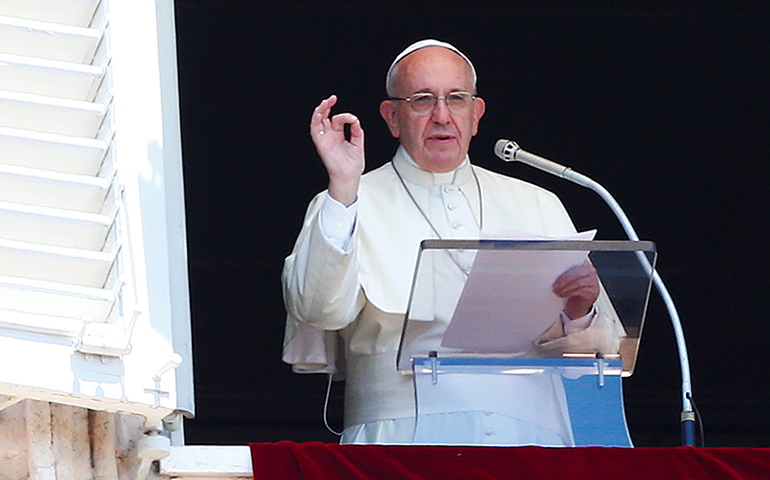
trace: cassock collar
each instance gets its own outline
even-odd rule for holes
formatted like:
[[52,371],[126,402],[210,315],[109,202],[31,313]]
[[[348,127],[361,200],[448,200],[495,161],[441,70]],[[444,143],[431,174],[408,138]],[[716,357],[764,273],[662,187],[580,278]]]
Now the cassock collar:
[[[450,183],[457,186],[460,186],[472,180],[473,176],[472,167],[468,156],[467,155],[461,164],[453,171],[446,174],[437,174],[424,170],[417,165],[403,146],[399,146],[397,151],[393,158],[393,162],[394,166],[403,178],[407,182],[429,188],[438,185],[444,185]],[[442,177],[454,173],[451,183],[440,177]]]

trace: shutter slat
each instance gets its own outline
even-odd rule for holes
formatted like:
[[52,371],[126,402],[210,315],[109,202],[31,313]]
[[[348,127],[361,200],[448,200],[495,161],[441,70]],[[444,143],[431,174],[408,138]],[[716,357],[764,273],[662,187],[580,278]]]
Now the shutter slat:
[[0,164],[28,167],[65,173],[94,176],[98,173],[108,148],[108,143],[103,140],[91,139],[44,133],[28,130],[0,127]]
[[64,283],[68,284],[98,288],[103,287],[115,259],[115,253],[52,246],[0,239],[0,275]]
[[97,66],[43,59],[10,54],[0,53],[0,90],[22,93],[27,93],[83,101],[92,101],[105,72],[104,68]]
[[110,215],[87,213],[61,209],[26,205],[4,202],[0,202],[0,238],[10,240],[100,251],[104,246],[107,235],[113,223],[113,219]]
[[5,16],[0,16],[0,52],[19,55],[86,64],[91,64],[102,36],[102,31],[94,28],[77,27]]
[[0,0],[0,11],[5,15],[27,19],[84,27],[89,25],[100,0]]
[[69,174],[15,166],[0,165],[0,201],[74,210],[91,213],[97,213],[101,211],[105,198],[110,187],[110,181],[103,178]]
[[[106,321],[112,309],[117,297],[116,291],[108,289],[94,288],[20,277],[0,276],[0,309],[4,312],[15,312],[13,322],[22,325],[26,323],[48,320],[54,323],[60,318],[67,318],[81,320],[88,315],[95,321],[100,322]],[[5,317],[0,315],[0,320]],[[31,318],[36,315],[40,317]]]
[[101,103],[88,102],[15,92],[0,91],[0,127],[6,127],[36,131],[40,132],[89,138],[95,138],[106,113],[106,106]]

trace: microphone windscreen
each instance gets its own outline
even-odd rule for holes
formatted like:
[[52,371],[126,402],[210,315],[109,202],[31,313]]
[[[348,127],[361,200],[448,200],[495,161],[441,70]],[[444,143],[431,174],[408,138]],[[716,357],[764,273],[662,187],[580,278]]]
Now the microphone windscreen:
[[510,162],[515,160],[515,153],[518,149],[518,145],[514,142],[504,139],[499,139],[496,143],[494,147],[494,151],[497,156],[506,162]]

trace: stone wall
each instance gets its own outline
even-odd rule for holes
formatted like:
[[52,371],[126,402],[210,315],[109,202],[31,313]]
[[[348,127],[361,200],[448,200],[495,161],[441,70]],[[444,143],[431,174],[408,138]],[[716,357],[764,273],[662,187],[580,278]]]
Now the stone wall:
[[249,447],[185,446],[169,447],[167,442],[154,430],[148,436],[144,416],[113,413],[33,400],[24,400],[17,403],[0,403],[0,480],[134,480],[197,479],[208,478],[245,480],[252,477]]
[[33,480],[119,480],[135,478],[141,464],[136,452],[137,443],[144,435],[144,417],[91,410],[59,404],[29,400],[25,400],[6,407],[0,413],[0,480],[28,479]]

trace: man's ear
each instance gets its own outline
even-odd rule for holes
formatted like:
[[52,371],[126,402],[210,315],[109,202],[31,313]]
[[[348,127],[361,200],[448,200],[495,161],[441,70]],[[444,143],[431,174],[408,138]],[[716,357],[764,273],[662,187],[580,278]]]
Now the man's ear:
[[486,107],[483,99],[479,97],[475,97],[473,105],[474,113],[474,124],[472,134],[474,137],[478,131],[478,127],[481,117],[484,115]]
[[388,100],[384,100],[380,105],[380,114],[387,124],[390,131],[393,137],[399,138],[399,129],[396,109],[392,101]]

